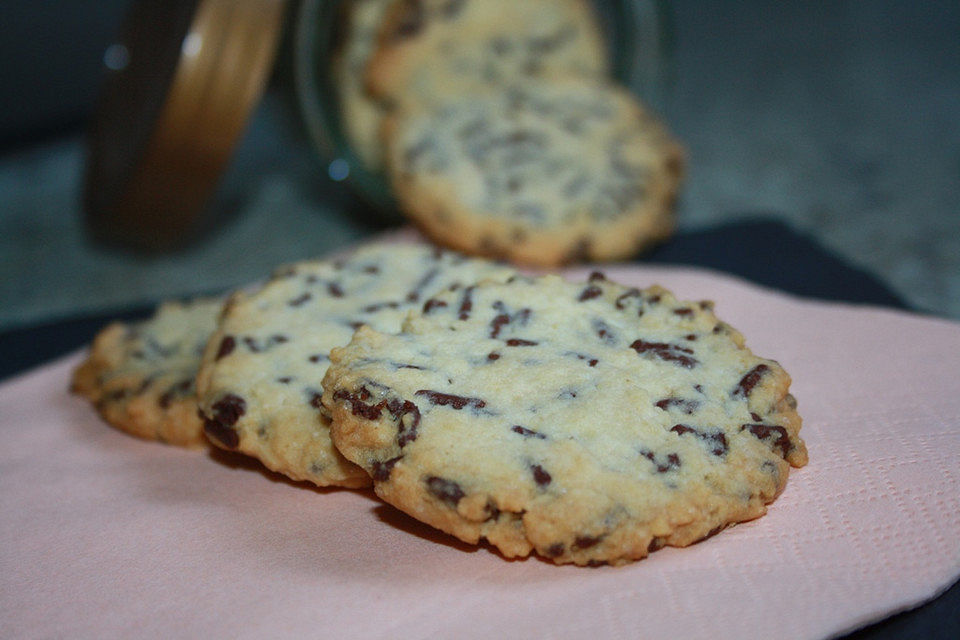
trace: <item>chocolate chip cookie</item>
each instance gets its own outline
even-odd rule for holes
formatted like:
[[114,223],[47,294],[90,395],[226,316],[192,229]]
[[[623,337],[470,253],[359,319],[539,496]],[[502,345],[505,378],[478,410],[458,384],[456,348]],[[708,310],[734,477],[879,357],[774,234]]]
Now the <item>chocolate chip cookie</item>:
[[501,89],[469,94],[425,108],[402,109],[388,119],[385,131],[390,181],[401,207],[434,241],[459,250],[535,265],[550,266],[580,260],[610,260],[624,258],[668,237],[673,231],[673,204],[683,171],[683,151],[661,123],[622,88],[600,81],[568,78],[524,83]]
[[369,474],[336,452],[330,440],[328,422],[321,405],[322,383],[332,348],[347,344],[356,329],[367,324],[381,331],[398,331],[406,313],[442,290],[465,286],[485,278],[505,279],[515,272],[507,267],[426,246],[382,243],[366,246],[344,260],[303,262],[278,270],[269,282],[256,291],[236,293],[227,303],[216,330],[208,345],[196,380],[207,434],[216,445],[256,457],[269,468],[296,480],[306,480],[321,486],[361,487],[370,485]]
[[589,3],[581,0],[401,0],[393,5],[386,18],[382,36],[367,68],[367,85],[373,95],[392,104],[407,102],[430,102],[457,94],[474,85],[488,86],[531,76],[560,76],[577,75],[604,77],[608,72],[607,53],[601,31]]
[[735,523],[761,516],[786,485],[790,466],[802,466],[808,460],[787,372],[775,361],[758,357],[746,348],[742,335],[714,315],[710,302],[682,302],[660,287],[641,289],[620,286],[595,273],[587,283],[569,283],[556,276],[474,285],[428,298],[397,335],[362,327],[347,347],[334,350],[324,384],[323,404],[331,411],[333,442],[345,456],[371,474],[378,496],[418,519],[470,543],[487,540],[509,558],[535,552],[558,563],[621,563],[640,558],[665,545],[686,546]]
[[197,399],[194,381],[206,343],[215,328],[217,315],[222,305],[222,300],[205,298],[187,302],[168,302],[161,305],[150,319],[135,323],[112,322],[95,337],[86,360],[73,373],[72,390],[89,399],[108,423],[135,436],[187,447],[200,447],[207,444],[197,412]]
[[367,64],[375,48],[390,0],[354,0],[341,3],[343,42],[333,62],[333,75],[337,85],[341,119],[345,133],[351,145],[368,169],[376,171],[382,169],[382,145],[379,135],[384,112],[382,107],[370,97],[365,88],[365,76]]

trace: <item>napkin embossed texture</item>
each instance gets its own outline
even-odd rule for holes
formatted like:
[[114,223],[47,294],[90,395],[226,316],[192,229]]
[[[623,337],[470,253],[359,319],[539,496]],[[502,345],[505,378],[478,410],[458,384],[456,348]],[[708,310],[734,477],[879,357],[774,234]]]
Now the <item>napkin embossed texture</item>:
[[427,528],[363,492],[317,489],[288,481],[222,452],[192,452],[132,438],[104,425],[85,401],[67,394],[70,371],[81,359],[77,353],[0,386],[0,635],[14,637],[263,637],[467,638],[524,637],[677,638],[715,636],[749,638],[824,638],[848,631],[936,596],[960,575],[960,433],[960,324],[907,313],[845,304],[805,301],[702,270],[650,266],[605,269],[609,277],[630,285],[662,284],[684,299],[715,299],[719,316],[741,330],[755,353],[779,360],[793,377],[811,463],[792,472],[787,488],[765,516],[685,549],[664,549],[625,567],[576,568],[537,560],[507,561],[486,547],[473,548]]

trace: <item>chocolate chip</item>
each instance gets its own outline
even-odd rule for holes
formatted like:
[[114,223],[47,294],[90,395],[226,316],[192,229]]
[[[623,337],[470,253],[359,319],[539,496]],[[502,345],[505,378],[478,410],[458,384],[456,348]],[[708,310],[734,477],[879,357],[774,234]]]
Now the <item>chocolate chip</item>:
[[459,310],[458,318],[461,320],[467,320],[469,317],[472,310],[472,293],[476,286],[470,286],[465,289]]
[[704,535],[704,536],[698,540],[702,541],[712,537],[721,532],[726,526],[722,524],[713,528]]
[[141,395],[152,385],[155,380],[156,375],[150,375],[143,379],[134,391],[132,395]]
[[[406,400],[402,402],[397,399],[384,399],[375,404],[370,404],[366,402],[372,396],[366,387],[362,387],[356,394],[343,389],[336,390],[333,395],[334,400],[338,401],[345,400],[350,403],[350,410],[353,415],[369,420],[376,420],[380,418],[384,409],[389,412],[398,425],[397,443],[401,448],[418,437],[417,428],[421,419],[419,408],[413,402]],[[406,416],[411,416],[410,420],[405,420]]]
[[674,397],[669,397],[656,401],[655,406],[665,411],[675,407],[684,413],[689,415],[694,413],[701,403],[696,400],[692,400]]
[[644,450],[640,452],[642,456],[646,458],[654,464],[658,473],[665,473],[681,466],[681,461],[678,454],[674,453],[667,454],[664,459],[657,455],[653,452],[648,450]]
[[501,357],[499,353],[495,352],[490,352],[487,357],[488,360],[493,361],[497,360]]
[[611,345],[616,343],[616,337],[611,327],[601,319],[597,318],[592,321],[592,326],[597,335],[601,340],[605,344]]
[[742,424],[740,430],[747,430],[756,437],[761,440],[766,441],[772,437],[775,438],[769,443],[775,449],[779,448],[781,452],[781,457],[786,457],[788,453],[793,447],[790,441],[787,431],[784,427],[777,425],[751,424]]
[[290,307],[297,307],[301,306],[307,302],[312,298],[312,293],[306,292],[299,296],[287,302]]
[[702,428],[691,427],[683,424],[676,424],[670,430],[679,435],[692,434],[696,437],[710,446],[710,452],[714,455],[721,456],[728,452],[728,445],[726,437],[722,431],[716,430],[709,430]]
[[506,341],[506,345],[511,347],[528,346],[535,346],[539,344],[538,342],[523,339],[515,338],[511,338]]
[[677,345],[665,343],[647,342],[641,339],[638,339],[629,346],[640,354],[651,353],[662,360],[677,362],[678,364],[687,368],[692,368],[697,365],[699,361],[685,354],[694,354],[693,350]]
[[338,283],[334,282],[330,282],[327,286],[328,292],[330,296],[339,298],[344,296],[345,294],[342,288]]
[[400,455],[382,462],[375,460],[372,463],[372,479],[377,482],[383,482],[388,480],[394,466],[404,457]]
[[201,414],[204,424],[204,430],[207,435],[227,448],[234,449],[239,443],[239,435],[232,427],[245,412],[245,401],[240,397],[233,394],[227,394],[211,407],[213,417],[209,418]]
[[245,412],[246,406],[245,400],[241,397],[234,394],[226,394],[222,398],[212,405],[213,419],[219,423],[226,426],[233,426]]
[[333,395],[333,399],[337,401],[345,400],[350,403],[351,412],[354,416],[361,417],[368,420],[375,420],[379,418],[387,402],[383,401],[375,405],[371,405],[364,402],[364,391],[368,396],[370,392],[363,388],[360,395],[352,393],[343,389],[336,390]]
[[490,338],[497,338],[503,326],[510,322],[510,316],[506,314],[497,314],[491,322]]
[[236,341],[235,337],[231,335],[227,335],[222,339],[215,357],[215,360],[220,360],[233,352],[236,346]]
[[204,418],[203,423],[204,432],[211,439],[219,443],[224,447],[229,449],[233,449],[237,447],[239,443],[239,434],[233,429],[214,420]]
[[599,271],[592,271],[588,278],[588,281],[591,282],[606,281],[607,279],[604,273]]
[[406,300],[409,302],[415,302],[419,300],[425,288],[429,285],[432,280],[436,278],[439,273],[439,268],[433,267],[424,274],[411,291],[407,293]]
[[455,507],[466,494],[458,483],[435,476],[429,476],[426,481],[428,491],[433,495],[450,506]]
[[432,404],[442,406],[450,406],[456,410],[460,410],[466,407],[482,408],[486,406],[485,400],[477,398],[460,396],[451,394],[447,394],[432,390],[427,390],[423,389],[415,392],[415,395],[426,397]]
[[497,520],[501,512],[497,506],[492,500],[488,500],[484,507],[484,510],[487,515],[486,515],[485,521],[493,520]]
[[423,313],[428,314],[437,308],[440,308],[448,306],[448,303],[442,300],[438,300],[432,298],[425,303],[423,307]]
[[565,547],[563,543],[558,542],[551,545],[545,549],[544,554],[549,557],[554,558],[558,557],[564,553]]
[[530,467],[533,477],[538,486],[545,487],[551,483],[552,479],[551,475],[546,471],[545,471],[541,465],[533,464]]
[[385,308],[395,309],[399,307],[399,303],[394,301],[390,301],[388,302],[384,302],[372,304],[367,306],[362,309],[363,312],[368,313],[374,313],[379,311]]
[[583,536],[577,536],[574,541],[573,548],[582,550],[590,548],[599,544],[603,537]]
[[538,439],[546,439],[546,435],[537,431],[530,429],[524,427],[519,425],[513,425],[510,430],[525,437],[530,437]]
[[640,290],[635,288],[631,288],[616,298],[615,303],[616,308],[621,310],[625,308],[626,304],[626,299],[634,297],[640,297]]
[[[421,420],[421,415],[418,407],[412,401],[404,401],[399,409],[389,408],[397,422],[398,426],[397,445],[402,448],[417,439],[418,433],[417,429]],[[411,416],[410,420],[405,420],[405,416]]]
[[288,337],[282,334],[276,334],[260,340],[250,336],[246,336],[242,338],[243,342],[251,352],[256,353],[267,351],[279,344],[285,343],[289,341]]
[[598,297],[603,294],[603,290],[599,287],[594,285],[590,285],[583,290],[579,296],[577,300],[581,302],[589,300]]
[[755,387],[760,381],[763,376],[771,369],[765,364],[761,364],[756,366],[752,369],[741,379],[732,393],[733,398],[747,398]]
[[687,307],[679,308],[673,310],[673,314],[680,316],[688,316],[693,314],[693,310]]

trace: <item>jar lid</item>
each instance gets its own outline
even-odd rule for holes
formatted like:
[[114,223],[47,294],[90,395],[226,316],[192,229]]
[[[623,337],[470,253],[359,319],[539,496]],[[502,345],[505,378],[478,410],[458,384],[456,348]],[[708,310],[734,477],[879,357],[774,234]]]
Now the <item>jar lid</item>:
[[180,245],[201,226],[202,214],[234,146],[264,90],[272,66],[283,25],[286,0],[135,0],[124,22],[118,42],[107,48],[103,60],[107,70],[89,132],[83,203],[90,230],[99,239],[131,248],[160,250]]

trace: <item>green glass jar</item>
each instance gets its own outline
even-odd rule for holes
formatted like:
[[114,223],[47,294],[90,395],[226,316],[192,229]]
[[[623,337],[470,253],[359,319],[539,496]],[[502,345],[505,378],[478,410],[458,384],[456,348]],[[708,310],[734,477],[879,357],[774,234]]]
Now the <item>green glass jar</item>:
[[[294,84],[298,103],[307,131],[332,180],[346,182],[361,198],[388,215],[395,215],[396,208],[383,172],[368,167],[351,143],[341,115],[333,64],[341,39],[343,5],[352,0],[304,0],[299,7],[293,37],[293,60]],[[593,0],[594,11],[603,33],[613,78],[626,86],[656,111],[663,111],[672,47],[672,37],[666,4],[661,0]]]

